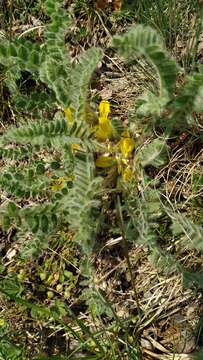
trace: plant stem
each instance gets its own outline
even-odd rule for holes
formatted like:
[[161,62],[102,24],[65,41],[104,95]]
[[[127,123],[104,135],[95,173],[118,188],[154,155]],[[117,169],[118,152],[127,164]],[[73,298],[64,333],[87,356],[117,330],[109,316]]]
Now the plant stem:
[[117,211],[121,233],[123,246],[124,253],[127,263],[130,274],[131,281],[133,290],[134,292],[135,300],[137,305],[138,315],[141,320],[141,313],[139,301],[137,291],[136,292],[135,280],[134,275],[132,270],[131,261],[130,261],[128,245],[127,240],[125,234],[125,229],[122,212],[120,198],[119,194],[117,197]]

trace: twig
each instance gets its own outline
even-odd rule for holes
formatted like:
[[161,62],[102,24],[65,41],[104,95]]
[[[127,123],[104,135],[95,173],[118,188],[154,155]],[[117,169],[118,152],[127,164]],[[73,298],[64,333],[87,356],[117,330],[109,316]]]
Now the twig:
[[18,40],[19,39],[24,36],[33,31],[36,30],[41,29],[46,27],[43,25],[38,25],[33,27],[32,27],[26,30],[18,36]]
[[111,39],[112,37],[112,36],[107,28],[104,23],[98,11],[95,11],[95,12],[97,15],[102,25],[103,26],[106,33]]

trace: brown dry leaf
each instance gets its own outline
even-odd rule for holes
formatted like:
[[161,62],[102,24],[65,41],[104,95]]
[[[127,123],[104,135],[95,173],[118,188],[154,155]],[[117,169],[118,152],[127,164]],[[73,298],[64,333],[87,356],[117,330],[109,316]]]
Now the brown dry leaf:
[[110,88],[105,88],[101,90],[100,93],[101,98],[104,99],[108,100],[112,98],[112,89]]
[[122,0],[97,0],[96,3],[96,8],[99,10],[104,10],[111,4],[113,8],[114,11],[120,11],[122,4]]
[[158,350],[159,351],[163,353],[167,353],[167,354],[171,352],[167,349],[157,341],[150,336],[148,336],[147,339],[152,344],[153,348]]
[[120,11],[121,9],[122,4],[122,0],[114,0],[113,5],[113,6],[114,11]]
[[141,345],[142,349],[153,350],[153,347],[150,341],[144,338],[141,338]]
[[162,360],[194,360],[194,356],[193,355],[183,354],[165,354],[163,355],[154,353],[151,351],[146,349],[145,352],[146,354],[150,356],[151,357],[146,357],[146,360],[148,359],[151,360],[155,359]]
[[16,249],[9,249],[6,254],[6,258],[10,261],[14,256],[15,258],[16,253],[17,253]]
[[105,9],[108,5],[108,0],[97,0],[96,3],[96,9],[101,10],[105,10]]

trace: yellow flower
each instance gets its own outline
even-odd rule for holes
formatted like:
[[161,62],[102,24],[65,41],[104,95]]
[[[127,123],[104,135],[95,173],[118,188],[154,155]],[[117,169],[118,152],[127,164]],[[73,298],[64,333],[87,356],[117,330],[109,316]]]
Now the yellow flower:
[[58,191],[62,189],[63,189],[63,188],[65,185],[65,181],[64,177],[59,177],[58,179],[54,180],[52,185],[51,188],[52,191]]
[[133,172],[130,166],[128,165],[122,172],[122,176],[123,180],[127,182],[132,178],[133,174]]
[[118,155],[116,159],[117,161],[118,173],[121,174],[122,178],[124,181],[128,181],[132,178],[133,174],[133,172],[130,160],[123,158],[119,156]]
[[102,100],[99,105],[99,113],[98,124],[95,128],[95,135],[99,140],[104,141],[110,138],[113,134],[113,128],[110,120],[108,117],[110,110],[110,105],[108,101],[106,100]]
[[134,149],[135,145],[134,141],[131,136],[130,138],[129,132],[125,132],[127,133],[124,133],[122,138],[121,139],[119,143],[119,145],[122,155],[126,158],[128,158],[132,153]]
[[113,132],[113,128],[110,120],[108,117],[110,110],[110,105],[108,101],[104,100],[102,100],[99,105],[99,116],[98,120],[99,124],[96,126],[96,130],[95,135],[99,140],[104,141],[108,139],[112,136]]
[[118,173],[121,174],[122,178],[125,182],[127,182],[132,178],[133,174],[132,167],[131,169],[130,161],[125,159],[119,158],[121,157],[116,157],[108,155],[100,155],[102,156],[98,156],[95,163],[96,167],[101,168],[106,168],[111,167],[116,164],[117,164]]
[[111,121],[107,118],[99,117],[99,123],[97,127],[96,128],[95,136],[100,140],[104,141],[111,137],[113,134],[113,128],[111,124]]
[[69,106],[70,107],[68,107],[64,109],[65,117],[66,117],[68,126],[71,127],[73,123],[74,117],[73,118],[74,109]]
[[102,156],[98,156],[95,163],[96,165],[96,167],[103,168],[110,167],[114,165],[116,161],[115,157],[106,155],[107,156],[103,155]]
[[73,153],[79,150],[82,150],[81,146],[79,144],[75,143],[74,142],[71,146],[72,151]]
[[109,101],[105,100],[102,100],[99,105],[99,116],[103,118],[106,118],[107,120],[110,110],[110,105]]

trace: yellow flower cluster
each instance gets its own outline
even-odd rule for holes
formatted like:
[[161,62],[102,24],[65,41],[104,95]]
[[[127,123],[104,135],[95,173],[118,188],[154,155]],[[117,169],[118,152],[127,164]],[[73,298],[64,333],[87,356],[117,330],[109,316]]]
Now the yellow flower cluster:
[[[131,167],[129,158],[130,158],[134,150],[135,143],[128,130],[123,133],[119,143],[114,146],[110,146],[111,150],[111,153],[115,153],[116,156],[111,155],[108,153],[97,157],[96,162],[96,166],[100,168],[105,168],[110,167],[116,164],[118,168],[118,172],[121,174],[124,181],[128,181],[132,178],[133,174]],[[113,128],[110,120],[108,116],[110,112],[110,105],[108,101],[102,100],[99,105],[99,123],[96,130],[95,135],[99,140],[104,141],[111,139],[113,135]]]
[[134,140],[130,136],[129,131],[127,131],[122,134],[122,137],[119,143],[120,150],[124,158],[128,158],[132,153],[134,149],[135,143],[134,145]]
[[63,177],[59,177],[59,178],[53,181],[51,186],[51,190],[55,192],[60,190],[64,188],[65,184],[65,178]]
[[[109,142],[113,137],[114,131],[110,118],[109,120],[110,106],[109,101],[105,100],[102,100],[99,105],[99,112],[98,123],[95,128],[95,137],[101,142],[108,142],[108,148],[108,152],[102,155],[97,157],[95,165],[99,168],[107,168],[112,166],[117,165],[118,171],[121,174],[124,181],[128,181],[132,178],[133,174],[130,158],[134,150],[135,144],[133,139],[130,134],[128,130],[127,130],[122,134],[121,138],[117,144],[113,145]],[[74,109],[71,107],[69,107],[63,110],[68,123],[68,127],[72,126],[74,119]],[[79,150],[79,144],[72,144],[72,152]]]
[[51,186],[52,187],[50,187],[53,192],[56,192],[62,190],[66,185],[68,181],[73,181],[74,179],[74,177],[72,176],[68,176],[64,177],[62,176],[56,179],[52,179]]

